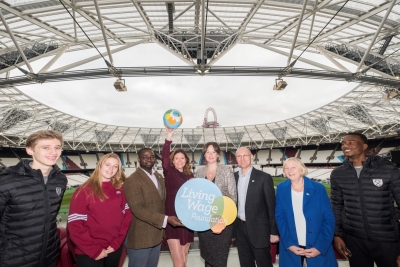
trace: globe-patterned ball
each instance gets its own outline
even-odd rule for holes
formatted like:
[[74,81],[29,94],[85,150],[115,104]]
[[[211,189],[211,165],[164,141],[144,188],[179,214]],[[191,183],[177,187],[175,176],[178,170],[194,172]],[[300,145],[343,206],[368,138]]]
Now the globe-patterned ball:
[[183,120],[181,113],[177,110],[173,109],[169,109],[171,110],[166,111],[163,117],[164,124],[168,127],[168,128],[173,129],[177,128],[182,124]]

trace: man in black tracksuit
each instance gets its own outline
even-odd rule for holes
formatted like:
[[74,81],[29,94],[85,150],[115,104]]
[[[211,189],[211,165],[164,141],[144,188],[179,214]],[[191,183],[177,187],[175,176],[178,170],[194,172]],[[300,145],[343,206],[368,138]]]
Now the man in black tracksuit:
[[56,223],[56,217],[58,213],[63,195],[66,189],[67,179],[55,163],[60,156],[63,142],[62,135],[55,131],[44,130],[34,133],[27,138],[26,145],[26,152],[32,156],[33,160],[23,160],[16,165],[9,167],[0,174],[0,267],[55,267],[59,251],[59,240]]
[[389,161],[377,156],[366,156],[364,151],[368,148],[366,135],[358,133],[349,133],[342,140],[342,150],[347,158],[343,165],[332,171],[331,178],[331,201],[336,220],[336,225],[334,241],[334,245],[339,252],[349,259],[351,267],[373,267],[375,262],[378,267],[397,267],[396,259],[400,254],[400,224],[395,215],[394,201],[400,205],[400,171]]

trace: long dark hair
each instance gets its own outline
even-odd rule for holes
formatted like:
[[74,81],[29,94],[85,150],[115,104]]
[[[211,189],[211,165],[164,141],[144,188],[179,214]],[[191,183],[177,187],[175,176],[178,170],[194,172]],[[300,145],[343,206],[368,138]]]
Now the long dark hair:
[[177,149],[175,149],[170,155],[170,165],[174,167],[175,167],[173,161],[176,154],[181,153],[184,155],[186,161],[183,169],[183,173],[186,175],[188,175],[192,174],[190,162],[190,160],[187,154],[183,149],[179,148]]

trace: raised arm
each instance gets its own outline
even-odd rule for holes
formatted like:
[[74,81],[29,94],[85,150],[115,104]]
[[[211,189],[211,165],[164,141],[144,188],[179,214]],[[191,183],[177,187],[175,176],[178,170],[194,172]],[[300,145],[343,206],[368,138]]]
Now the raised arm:
[[166,137],[165,142],[162,149],[162,165],[164,173],[164,176],[168,173],[171,167],[170,164],[170,149],[172,141],[172,137],[176,129],[171,129],[166,126],[165,125],[166,133]]

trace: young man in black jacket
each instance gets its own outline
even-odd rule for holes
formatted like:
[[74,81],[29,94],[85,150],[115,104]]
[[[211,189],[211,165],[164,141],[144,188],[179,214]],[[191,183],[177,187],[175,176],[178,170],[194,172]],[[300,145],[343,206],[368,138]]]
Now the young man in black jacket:
[[351,267],[373,267],[375,262],[378,267],[397,267],[396,259],[400,254],[400,225],[395,213],[394,201],[400,205],[400,170],[392,163],[378,156],[365,156],[365,151],[368,147],[366,135],[358,133],[349,133],[342,140],[342,150],[346,158],[344,164],[333,171],[331,175],[331,201],[336,220],[334,243],[336,249],[348,259]]
[[5,267],[17,266],[32,267],[55,267],[59,251],[59,237],[57,232],[56,219],[67,183],[67,178],[55,164],[61,154],[63,141],[62,135],[57,131],[45,130],[32,133],[26,141],[26,151],[34,160],[23,160],[16,165],[9,167],[0,174],[0,266]]

